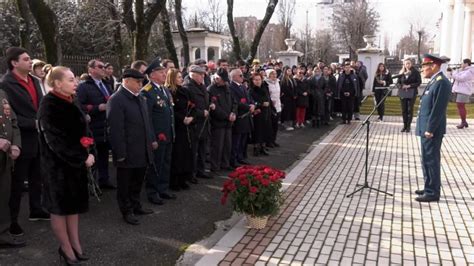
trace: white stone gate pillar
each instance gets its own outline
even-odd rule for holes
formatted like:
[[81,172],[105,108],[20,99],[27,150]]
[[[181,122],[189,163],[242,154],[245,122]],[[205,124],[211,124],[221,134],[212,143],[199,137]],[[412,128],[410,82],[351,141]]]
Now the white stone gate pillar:
[[464,0],[455,0],[454,8],[453,25],[452,32],[453,34],[451,50],[451,59],[450,64],[457,64],[461,62],[462,49],[463,41],[463,37],[464,29],[463,31],[464,23]]
[[463,45],[462,55],[462,59],[471,57],[472,49],[472,12],[470,8],[466,6],[464,21]]
[[444,55],[450,57],[451,55],[451,46],[452,26],[452,22],[453,10],[448,0],[443,0],[443,13],[441,29],[441,38],[440,51],[440,55]]

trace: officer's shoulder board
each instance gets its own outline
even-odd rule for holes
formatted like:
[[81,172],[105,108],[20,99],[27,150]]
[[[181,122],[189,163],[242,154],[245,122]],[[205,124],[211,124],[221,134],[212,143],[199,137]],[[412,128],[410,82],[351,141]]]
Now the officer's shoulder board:
[[440,74],[436,79],[436,81],[439,81],[443,79],[443,78]]
[[153,88],[153,86],[149,83],[145,85],[142,89],[144,91],[148,92],[152,90]]

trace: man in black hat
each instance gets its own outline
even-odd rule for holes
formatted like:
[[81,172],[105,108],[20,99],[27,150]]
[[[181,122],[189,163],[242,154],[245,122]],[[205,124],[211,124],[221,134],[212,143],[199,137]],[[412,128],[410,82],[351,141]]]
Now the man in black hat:
[[172,95],[164,85],[166,80],[166,68],[161,65],[161,61],[158,58],[151,62],[145,72],[148,75],[149,83],[143,87],[141,94],[147,99],[147,103],[149,115],[152,122],[154,163],[147,171],[146,187],[147,197],[152,204],[163,205],[163,199],[176,199],[176,195],[169,192],[170,180],[170,174],[172,150],[172,144],[174,137],[174,117]]
[[138,225],[139,221],[135,215],[144,215],[153,213],[153,210],[143,209],[140,202],[140,196],[141,188],[147,167],[152,163],[153,159],[152,150],[151,127],[146,104],[146,99],[140,96],[140,92],[142,85],[144,75],[133,69],[128,69],[124,71],[122,78],[123,80],[119,90],[110,98],[107,104],[107,116],[114,164],[117,168],[117,197],[120,210],[126,223],[134,225]]
[[424,189],[415,191],[419,196],[415,199],[420,202],[426,202],[439,201],[440,195],[440,151],[443,137],[446,132],[446,112],[451,92],[451,83],[441,71],[441,66],[446,60],[432,55],[425,54],[422,65],[422,73],[425,78],[431,78],[420,98],[420,105],[416,127],[416,135],[421,137],[421,145],[422,167],[424,179]]
[[193,177],[190,181],[192,183],[197,183],[197,181],[194,177],[205,178],[212,178],[205,173],[205,166],[206,150],[209,133],[209,112],[214,110],[216,105],[214,103],[210,103],[209,94],[204,84],[204,77],[206,73],[204,69],[196,65],[189,66],[189,80],[183,85],[190,93],[191,100],[195,106],[195,111],[196,115],[194,121],[195,129],[195,133],[192,139],[192,150],[194,158],[194,162]]
[[232,170],[230,163],[230,159],[232,143],[232,127],[233,123],[236,119],[236,106],[233,102],[231,93],[229,89],[229,82],[230,82],[227,71],[223,68],[219,68],[216,73],[212,77],[213,82],[208,88],[210,100],[211,103],[215,104],[216,108],[210,112],[211,118],[211,149],[210,158],[211,172],[215,173],[221,170]]
[[204,76],[204,83],[205,87],[208,87],[211,83],[211,79],[209,74],[208,73],[208,69],[206,60],[202,59],[198,59],[194,61],[193,65],[199,66],[200,67],[205,71]]

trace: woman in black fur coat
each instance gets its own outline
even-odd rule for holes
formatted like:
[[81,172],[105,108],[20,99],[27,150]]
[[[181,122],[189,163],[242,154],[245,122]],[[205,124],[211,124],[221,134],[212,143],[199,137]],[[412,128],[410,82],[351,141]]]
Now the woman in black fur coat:
[[79,218],[78,214],[88,212],[88,190],[87,167],[91,167],[94,163],[94,157],[81,143],[81,138],[90,136],[84,114],[75,102],[73,97],[77,87],[77,82],[72,72],[67,67],[54,67],[48,71],[47,79],[48,85],[54,89],[45,96],[41,102],[38,113],[38,124],[40,131],[40,153],[42,164],[42,171],[44,178],[44,193],[43,197],[44,205],[51,214],[51,224],[53,232],[60,243],[58,252],[68,265],[79,263],[78,261],[88,259],[82,251],[79,239],[78,226]]
[[254,72],[251,77],[250,84],[250,89],[249,93],[255,103],[255,110],[253,114],[254,129],[253,133],[254,147],[254,156],[263,155],[269,155],[264,148],[264,144],[271,142],[272,129],[271,118],[272,114],[271,105],[271,100],[267,85],[263,82],[263,78],[261,74],[257,72]]

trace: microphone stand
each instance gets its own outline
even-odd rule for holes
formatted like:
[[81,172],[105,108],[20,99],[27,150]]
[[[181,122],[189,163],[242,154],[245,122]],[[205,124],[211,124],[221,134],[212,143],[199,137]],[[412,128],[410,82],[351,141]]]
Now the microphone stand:
[[366,126],[366,136],[365,159],[365,175],[364,182],[361,186],[361,184],[357,184],[356,187],[360,187],[354,191],[346,196],[347,197],[351,197],[356,193],[366,188],[370,190],[372,190],[389,195],[389,196],[393,196],[393,194],[378,189],[373,187],[369,186],[368,181],[368,167],[369,147],[370,125],[370,119],[380,105],[385,102],[385,100],[390,94],[393,89],[393,88],[388,87],[388,89],[381,101],[376,104],[371,112],[367,117],[362,123],[358,130],[356,132],[352,137],[352,139],[356,138],[356,137],[364,126]]

